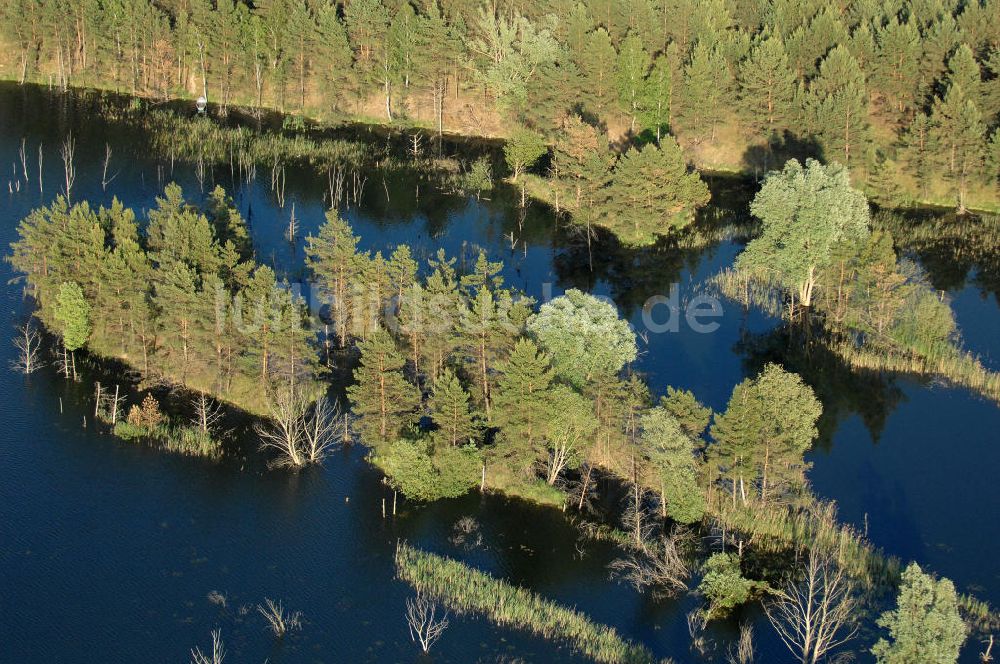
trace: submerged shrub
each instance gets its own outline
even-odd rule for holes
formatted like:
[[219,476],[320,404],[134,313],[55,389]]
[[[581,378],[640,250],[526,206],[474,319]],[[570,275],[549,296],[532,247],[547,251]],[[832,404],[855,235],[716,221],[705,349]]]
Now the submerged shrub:
[[707,614],[709,618],[726,616],[733,608],[746,602],[749,598],[755,584],[742,576],[739,559],[735,554],[724,553],[715,553],[705,562],[705,573],[697,590],[710,602]]

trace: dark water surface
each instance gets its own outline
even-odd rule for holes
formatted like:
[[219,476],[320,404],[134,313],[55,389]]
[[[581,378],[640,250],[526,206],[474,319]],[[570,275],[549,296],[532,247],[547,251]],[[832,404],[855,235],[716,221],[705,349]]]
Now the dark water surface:
[[[422,507],[404,503],[397,518],[382,520],[379,509],[386,491],[358,448],[343,450],[319,468],[296,474],[265,470],[258,458],[236,454],[219,463],[183,458],[120,441],[81,423],[92,412],[92,373],[71,386],[47,369],[30,377],[0,372],[4,419],[0,443],[0,662],[186,662],[192,645],[207,646],[211,629],[219,627],[234,662],[293,662],[422,661],[407,634],[402,608],[410,589],[393,578],[392,554],[399,539],[458,558],[580,610],[679,662],[693,661],[684,617],[698,599],[653,602],[608,579],[606,566],[615,554],[606,544],[577,544],[577,531],[562,513],[496,497],[471,496]],[[832,367],[802,370],[823,399],[826,412],[810,475],[817,494],[840,503],[842,519],[868,529],[873,541],[893,555],[915,560],[995,604],[1000,603],[999,492],[995,478],[1000,460],[1000,407],[961,390],[904,379],[858,379]],[[585,249],[570,248],[548,212],[534,205],[520,224],[512,192],[496,191],[489,200],[414,192],[413,183],[368,181],[361,207],[345,212],[365,248],[387,250],[408,242],[419,259],[440,248],[471,261],[480,247],[505,263],[504,278],[538,298],[576,286],[611,296],[641,330],[643,302],[677,284],[682,304],[701,292],[700,283],[730,264],[742,247],[726,239],[699,250],[637,255],[599,248],[591,274]],[[37,89],[0,85],[0,245],[14,240],[17,221],[58,192],[63,173],[57,146],[71,129],[77,141],[77,179],[72,198],[107,203],[113,195],[137,210],[151,207],[171,169],[127,134],[100,121],[87,104],[51,97]],[[773,320],[725,302],[718,331],[701,335],[682,321],[677,332],[645,335],[638,364],[658,395],[669,385],[688,388],[715,409],[723,409],[733,386],[768,359],[781,358],[783,345]],[[250,220],[257,256],[294,280],[302,275],[302,240],[292,247],[282,238],[293,200],[303,237],[323,223],[325,181],[310,171],[289,171],[286,208],[277,207],[265,176],[233,192],[227,171],[216,174]],[[577,661],[566,648],[473,618],[455,618],[431,656],[433,661]],[[995,296],[976,285],[974,271],[951,289],[965,344],[997,368],[1000,310]],[[720,657],[742,616],[755,621],[760,661],[781,663],[789,658],[765,621],[752,611],[711,628]],[[304,614],[304,629],[281,642],[273,641],[253,607],[269,596]],[[716,219],[740,218],[749,193],[731,184],[715,183]],[[4,289],[4,326],[11,331],[31,310],[17,283]],[[6,192],[24,137],[31,181],[18,192]],[[454,523],[465,516],[476,520],[479,536],[473,545],[452,542]],[[193,201],[202,196],[193,169],[177,164],[172,176]],[[119,173],[105,193],[100,183],[105,143],[112,147],[110,171]],[[43,145],[45,194],[37,191],[38,144]],[[207,600],[212,590],[228,597],[224,608]],[[0,349],[4,366],[15,354],[6,342]],[[0,270],[5,282],[15,277],[5,263]],[[511,250],[510,232],[522,241]]]

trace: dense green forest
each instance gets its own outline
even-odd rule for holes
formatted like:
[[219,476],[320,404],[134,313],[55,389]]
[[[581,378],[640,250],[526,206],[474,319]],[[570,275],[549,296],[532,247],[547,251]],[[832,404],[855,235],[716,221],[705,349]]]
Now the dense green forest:
[[1000,166],[1000,4],[996,0],[830,3],[814,1],[608,0],[487,3],[462,0],[411,3],[394,0],[270,0],[254,3],[202,0],[56,0],[3,0],[0,67],[8,78],[71,85],[87,85],[158,97],[205,95],[224,111],[232,105],[270,107],[328,118],[338,114],[426,124],[463,133],[513,135],[526,129],[549,141],[578,116],[599,129],[599,141],[621,148],[631,143],[660,142],[669,131],[697,166],[761,172],[780,165],[789,157],[816,157],[845,164],[868,194],[892,206],[920,199],[965,207],[996,207]]

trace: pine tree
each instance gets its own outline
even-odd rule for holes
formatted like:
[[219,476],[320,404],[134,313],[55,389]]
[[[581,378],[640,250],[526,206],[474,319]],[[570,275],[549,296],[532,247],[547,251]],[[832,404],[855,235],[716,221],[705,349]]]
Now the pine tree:
[[986,141],[986,131],[981,116],[974,102],[966,97],[960,85],[956,84],[949,88],[944,97],[935,100],[930,123],[930,135],[943,175],[952,185],[959,211],[965,211],[968,188],[975,180],[980,178]]
[[353,314],[356,309],[354,299],[362,268],[362,262],[357,253],[358,238],[347,223],[332,210],[327,213],[325,223],[320,227],[318,236],[307,237],[306,265],[330,299],[329,313],[340,348],[345,347],[351,335]]
[[906,130],[901,137],[901,155],[908,171],[914,178],[919,188],[920,197],[928,197],[928,188],[934,173],[933,156],[931,141],[931,119],[924,113],[917,113]]
[[320,3],[316,10],[316,21],[313,57],[323,88],[331,92],[326,97],[327,103],[336,106],[342,98],[341,92],[350,74],[352,59],[352,53],[345,26],[338,15],[337,6],[332,3]]
[[958,659],[961,647],[969,632],[959,612],[958,599],[953,583],[947,579],[936,580],[923,572],[916,563],[911,563],[903,573],[896,609],[883,613],[878,622],[879,626],[889,630],[890,641],[881,638],[871,650],[879,664],[908,664],[915,661],[924,664],[954,664]]
[[921,50],[920,34],[913,22],[909,21],[901,23],[895,16],[876,33],[878,44],[878,53],[873,74],[873,86],[885,95],[890,105],[893,115],[898,118],[915,107],[918,101],[916,95],[918,91],[914,83],[918,79]]
[[719,48],[699,40],[684,71],[683,99],[681,104],[682,114],[681,119],[691,133],[714,142],[717,128],[725,117],[725,107],[732,84],[729,67]]
[[359,419],[358,424],[363,439],[368,445],[376,446],[393,441],[403,428],[417,420],[416,409],[420,402],[419,392],[404,376],[402,370],[406,362],[389,333],[382,329],[378,329],[359,345],[361,356],[359,365],[354,372],[355,384],[346,389],[353,411]]
[[458,330],[464,360],[468,365],[477,385],[477,401],[485,411],[487,418],[491,417],[492,403],[491,394],[492,390],[491,377],[495,359],[505,338],[509,338],[513,331],[506,328],[493,292],[488,287],[480,287],[461,312]]
[[553,147],[552,170],[557,212],[563,208],[570,209],[574,223],[585,229],[588,251],[591,246],[592,228],[602,217],[607,194],[606,186],[610,180],[611,165],[613,158],[608,149],[606,137],[597,129],[586,123],[576,114],[564,119],[562,127]]
[[638,118],[640,126],[655,131],[657,145],[659,144],[663,133],[670,125],[672,103],[674,84],[673,67],[667,55],[659,55],[654,60],[648,76],[643,80],[638,101]]
[[677,420],[687,435],[693,439],[699,439],[704,433],[712,419],[712,410],[700,403],[692,392],[668,386],[667,393],[661,400],[661,406]]
[[716,416],[710,432],[715,443],[708,449],[723,476],[731,482],[734,502],[738,492],[745,503],[751,487],[757,486],[762,503],[797,491],[804,483],[805,464],[803,455],[817,435],[816,424],[823,409],[812,391],[796,374],[788,373],[775,364],[768,364],[756,378],[746,380],[735,387],[725,413]]
[[785,44],[791,64],[800,80],[811,79],[816,73],[818,64],[836,45],[846,45],[849,41],[849,34],[831,7],[826,7],[806,25],[799,28],[786,37]]
[[697,172],[689,169],[680,148],[672,137],[667,137],[658,147],[652,144],[639,148],[632,148],[620,158],[613,172],[607,215],[602,223],[607,226],[625,243],[636,245],[651,245],[659,237],[669,235],[693,222],[695,211],[708,203],[710,196],[708,188]]
[[769,37],[755,45],[748,59],[740,65],[739,74],[740,98],[742,102],[742,110],[749,125],[769,143],[787,127],[791,119],[795,94],[795,83],[782,42],[776,37]]
[[428,401],[428,406],[431,418],[437,428],[434,438],[447,446],[463,446],[475,441],[479,437],[480,429],[477,415],[471,408],[469,395],[455,374],[450,369],[445,369],[442,374],[435,379],[432,393]]
[[640,110],[643,87],[643,82],[650,66],[650,57],[644,48],[642,42],[637,36],[630,34],[621,44],[616,64],[615,73],[619,106],[631,119],[630,131],[634,133],[637,116]]
[[851,168],[864,157],[870,139],[868,121],[867,96],[863,74],[855,59],[845,47],[837,46],[821,63],[818,76],[809,85],[809,99],[815,130],[820,137],[826,160],[840,162]]
[[963,42],[948,61],[948,74],[946,78],[945,89],[950,90],[956,87],[960,88],[965,98],[971,101],[979,108],[983,105],[982,83],[980,67],[970,47]]
[[157,349],[158,360],[167,374],[184,382],[200,374],[204,366],[199,344],[214,323],[214,294],[200,293],[198,287],[200,280],[196,271],[180,260],[159,266],[153,294],[153,305],[158,314],[156,319],[160,344]]
[[528,463],[536,441],[542,434],[542,427],[550,413],[549,392],[554,376],[549,359],[532,341],[523,338],[518,340],[505,360],[499,363],[492,423],[500,429],[500,436],[495,446],[495,453],[513,466],[522,468]]

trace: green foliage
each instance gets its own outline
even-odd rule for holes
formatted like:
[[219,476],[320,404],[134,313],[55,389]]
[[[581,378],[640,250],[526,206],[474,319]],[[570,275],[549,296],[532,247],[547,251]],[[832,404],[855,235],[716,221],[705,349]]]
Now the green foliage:
[[750,243],[737,260],[737,267],[760,275],[767,280],[773,280],[797,294],[801,305],[810,306],[819,271],[830,259],[834,247],[837,243],[864,237],[870,230],[870,212],[864,195],[851,187],[848,172],[837,164],[824,165],[809,159],[804,168],[797,160],[790,160],[781,171],[770,173],[751,204],[751,212],[762,221],[761,235]]
[[545,444],[543,459],[546,469],[546,480],[549,485],[555,484],[563,470],[567,468],[572,469],[578,467],[582,456],[582,446],[593,434],[597,427],[592,404],[587,398],[565,385],[554,385],[546,395],[548,413],[542,427]]
[[479,484],[481,465],[481,458],[476,448],[471,445],[460,447],[439,447],[430,452],[425,439],[419,438],[415,440],[397,439],[373,458],[386,474],[390,485],[411,499],[419,501],[428,501],[461,496]]
[[627,321],[620,319],[614,305],[575,289],[570,289],[564,295],[542,305],[537,314],[528,320],[528,332],[550,357],[557,376],[580,388],[592,381],[616,376],[626,364],[634,360],[637,355],[636,338]]
[[84,346],[91,333],[91,309],[84,297],[82,290],[77,282],[63,282],[60,286],[56,298],[54,317],[59,325],[59,332],[62,337],[66,350],[73,351]]
[[712,416],[712,410],[700,403],[692,392],[668,386],[666,395],[661,400],[661,406],[675,418],[676,418],[687,435],[694,439],[700,438],[707,428]]
[[[870,2],[834,7],[815,2],[727,3],[717,0],[632,1],[628,2],[548,0],[515,8],[488,4],[354,0],[344,3],[262,0],[258,3],[117,1],[97,12],[89,5],[70,8],[75,21],[62,25],[51,3],[8,0],[0,5],[0,39],[9,56],[0,67],[5,78],[104,87],[152,98],[205,94],[224,111],[234,105],[296,110],[326,118],[384,108],[386,122],[433,120],[440,131],[476,126],[491,134],[507,134],[513,120],[547,136],[567,113],[583,113],[594,124],[608,129],[613,140],[639,135],[658,142],[668,127],[696,163],[731,168],[754,166],[752,155],[762,143],[768,154],[820,157],[848,165],[856,174],[868,176],[869,154],[892,155],[912,118],[926,113],[951,90],[963,89],[962,103],[954,107],[964,129],[954,136],[982,151],[1000,115],[1000,64],[992,2],[929,3],[884,6]],[[953,194],[961,206],[996,201],[991,173],[981,159],[968,160],[955,177],[950,140],[926,145],[927,153],[948,172],[943,187],[911,181],[928,177],[907,165],[899,183],[907,196],[940,201]],[[204,121],[188,135],[162,141],[163,152],[217,161],[257,152],[230,148],[233,131]],[[312,153],[321,152],[298,129],[274,141]]]
[[447,445],[456,446],[463,446],[475,441],[481,433],[477,415],[471,408],[469,395],[451,369],[446,369],[434,381],[433,390],[428,402],[431,418],[437,429],[434,433],[435,439]]
[[515,182],[524,171],[529,169],[548,151],[548,147],[543,137],[528,129],[522,128],[514,131],[505,143],[503,149],[506,162],[511,171]]
[[709,453],[721,474],[731,482],[733,495],[746,493],[750,486],[759,486],[759,496],[763,502],[798,491],[804,483],[804,454],[818,434],[816,425],[822,411],[821,405],[811,389],[795,374],[787,372],[777,365],[769,363],[756,378],[745,380],[735,387],[726,411],[716,416],[710,432],[715,443],[709,447]]
[[671,125],[671,113],[675,84],[675,71],[679,68],[676,44],[671,44],[666,53],[658,56],[654,59],[649,73],[643,80],[637,103],[637,116],[640,126],[652,130],[655,134],[658,144],[664,130]]
[[698,484],[697,477],[698,470],[695,458],[695,443],[683,429],[680,422],[664,408],[652,408],[641,419],[642,441],[644,452],[648,455],[657,475],[662,498],[665,502],[667,515],[681,523],[694,523],[701,520],[705,511],[705,498]]
[[632,128],[634,128],[636,117],[640,111],[644,79],[650,67],[650,56],[638,36],[630,34],[622,42],[615,66],[615,75],[619,105],[626,113],[632,117]]
[[879,664],[908,664],[912,662],[931,664],[953,664],[957,662],[961,647],[966,638],[968,630],[959,613],[956,593],[952,581],[945,579],[937,580],[923,572],[916,563],[911,563],[903,573],[896,609],[883,613],[878,622],[879,626],[889,631],[889,640],[880,639],[871,650]]
[[493,421],[501,430],[495,453],[504,458],[514,467],[524,468],[534,461],[533,455],[536,441],[542,434],[542,428],[549,414],[548,394],[554,376],[548,356],[541,352],[533,341],[523,338],[518,340],[508,357],[499,364]]
[[456,181],[456,188],[461,191],[467,193],[472,193],[479,197],[482,193],[492,190],[493,184],[492,166],[488,157],[481,157],[470,164],[465,172],[460,175]]
[[782,41],[779,37],[770,36],[755,45],[748,58],[741,63],[739,71],[739,87],[742,104],[741,108],[748,123],[768,142],[790,124],[794,110],[795,82]]
[[650,144],[640,148],[631,148],[619,159],[614,168],[607,206],[607,217],[602,223],[618,236],[625,243],[637,245],[651,245],[659,237],[668,236],[694,221],[695,211],[708,203],[710,198],[709,189],[698,173],[688,168],[681,150],[673,137],[668,136],[657,145]]
[[688,130],[696,136],[714,142],[718,125],[725,119],[726,107],[733,84],[732,75],[725,58],[718,44],[714,45],[707,41],[699,40],[684,71],[684,85],[680,102],[679,114]]
[[697,589],[708,601],[707,617],[712,618],[725,617],[732,609],[747,602],[755,587],[755,583],[743,577],[740,567],[740,560],[734,553],[715,553],[710,556],[704,565],[704,575]]
[[863,73],[856,59],[845,46],[836,46],[821,63],[818,76],[809,84],[808,106],[811,111],[813,127],[820,138],[825,158],[830,162],[837,162],[853,167],[864,158],[870,140],[868,124],[868,96]]
[[374,446],[394,440],[406,426],[415,423],[417,416],[416,409],[421,400],[417,388],[407,380],[402,371],[406,361],[402,354],[397,350],[395,342],[388,332],[380,328],[359,344],[361,355],[359,366],[354,371],[355,384],[350,386],[347,391],[353,410],[359,417],[359,424],[363,440],[368,444]]

